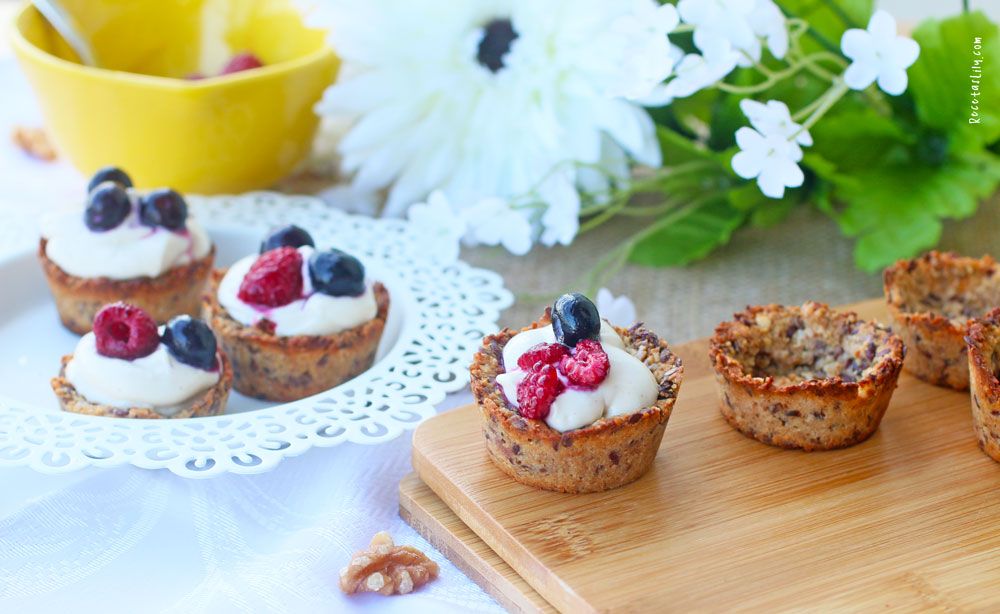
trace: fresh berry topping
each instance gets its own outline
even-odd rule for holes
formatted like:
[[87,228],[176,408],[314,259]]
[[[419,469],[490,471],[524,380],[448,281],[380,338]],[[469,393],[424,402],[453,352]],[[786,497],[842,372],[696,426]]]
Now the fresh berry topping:
[[92,231],[99,232],[110,230],[120,225],[128,216],[131,210],[131,202],[128,194],[122,186],[111,181],[107,181],[100,184],[89,193],[87,205],[84,216],[85,225]]
[[242,281],[237,295],[243,302],[263,306],[276,307],[288,304],[301,297],[303,289],[302,266],[302,255],[293,247],[282,247],[266,252],[257,258]]
[[309,265],[310,277],[314,288],[318,291],[331,296],[359,296],[365,292],[365,268],[358,259],[340,250],[331,249],[320,252],[314,252],[310,258]]
[[293,225],[289,225],[274,230],[269,234],[261,244],[260,254],[280,247],[291,247],[296,248],[304,246],[316,246],[310,234],[300,227]]
[[563,294],[555,301],[552,312],[552,324],[557,341],[569,346],[575,346],[581,339],[598,339],[601,327],[601,322],[597,308],[587,297],[579,293]]
[[557,343],[540,343],[530,348],[518,358],[517,364],[520,369],[525,370],[530,370],[539,363],[546,364],[557,365],[563,357],[569,353],[569,348],[563,344]]
[[558,395],[565,389],[559,378],[555,367],[549,364],[543,364],[538,368],[532,368],[518,385],[517,390],[518,410],[521,416],[531,419],[543,419],[548,416],[551,406]]
[[100,169],[94,174],[89,183],[87,189],[88,193],[92,191],[100,184],[106,181],[111,181],[118,184],[124,188],[128,188],[133,187],[133,183],[130,177],[122,170],[113,166],[107,166]]
[[240,53],[232,57],[220,73],[224,75],[251,69],[262,67],[264,65],[257,56],[251,53]]
[[559,364],[559,369],[573,385],[588,388],[595,388],[607,377],[610,367],[608,356],[599,342],[591,339],[582,339],[568,355],[563,357]]
[[128,360],[134,360],[149,355],[155,351],[160,342],[156,322],[142,309],[122,302],[118,302],[103,307],[97,314],[92,325],[98,353],[103,356]]
[[182,196],[172,189],[165,188],[152,191],[141,198],[140,203],[140,221],[145,225],[154,227],[160,226],[170,230],[180,230],[185,228],[188,214],[187,204]]
[[166,325],[161,339],[169,353],[180,362],[196,368],[208,371],[214,370],[218,367],[216,338],[211,330],[205,322],[187,315],[182,315],[174,318]]

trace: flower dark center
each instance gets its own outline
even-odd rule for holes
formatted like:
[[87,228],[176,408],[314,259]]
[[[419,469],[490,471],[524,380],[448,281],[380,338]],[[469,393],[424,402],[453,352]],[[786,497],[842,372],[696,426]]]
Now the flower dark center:
[[477,59],[480,64],[495,73],[504,67],[503,57],[509,52],[511,44],[518,36],[512,25],[511,19],[494,19],[486,24],[483,29],[483,36],[478,46]]

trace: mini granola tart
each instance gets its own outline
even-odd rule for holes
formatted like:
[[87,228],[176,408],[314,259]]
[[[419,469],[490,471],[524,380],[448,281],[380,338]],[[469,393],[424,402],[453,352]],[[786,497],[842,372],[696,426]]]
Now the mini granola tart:
[[616,488],[638,479],[652,466],[684,376],[681,361],[660,338],[639,323],[627,329],[615,327],[600,319],[595,306],[580,294],[563,295],[539,320],[518,332],[509,328],[485,338],[471,365],[471,387],[481,412],[486,449],[495,466],[517,481],[536,488],[571,493],[599,492]]
[[1000,461],[1000,379],[1000,312],[1000,308],[995,308],[981,319],[973,320],[970,324],[967,338],[973,422],[980,448],[994,460]]
[[901,337],[909,351],[904,367],[919,378],[936,385],[962,390],[969,388],[969,375],[964,337],[969,319],[983,316],[991,309],[1000,305],[1000,277],[996,261],[988,255],[979,259],[932,251],[915,259],[899,261],[884,271],[884,287],[893,330]]
[[203,303],[203,312],[232,362],[235,374],[234,387],[244,395],[280,402],[292,401],[323,392],[364,372],[373,364],[388,314],[390,299],[387,289],[380,283],[366,279],[364,266],[354,257],[335,249],[321,251],[314,248],[312,238],[301,228],[289,226],[273,231],[263,242],[260,254],[244,257],[227,270],[213,271]]
[[204,322],[185,315],[175,317],[159,329],[150,315],[140,308],[124,303],[117,303],[104,307],[95,318],[92,331],[81,338],[73,354],[63,357],[60,373],[50,383],[64,410],[84,414],[122,418],[183,418],[215,415],[224,411],[232,381],[232,371],[225,354],[218,351],[214,335]]
[[835,312],[824,304],[809,302],[800,307],[772,305],[750,307],[734,316],[734,320],[720,324],[711,340],[710,355],[719,389],[721,413],[729,424],[745,435],[771,445],[808,451],[842,448],[864,441],[875,432],[889,404],[903,362],[904,348],[901,340],[879,324],[862,320],[853,312]]

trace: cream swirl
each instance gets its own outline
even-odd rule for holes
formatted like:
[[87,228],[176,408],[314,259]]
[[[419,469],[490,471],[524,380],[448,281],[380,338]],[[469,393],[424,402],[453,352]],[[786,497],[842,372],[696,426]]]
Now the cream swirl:
[[45,217],[42,222],[42,235],[46,240],[46,256],[69,275],[85,278],[105,277],[116,280],[123,280],[144,277],[157,277],[171,269],[205,257],[210,252],[211,244],[207,234],[195,218],[189,215],[184,230],[173,231],[160,227],[152,227],[141,224],[134,192],[130,191],[132,207],[128,217],[118,226],[109,230],[97,232],[87,228],[82,211],[76,208],[62,210]]
[[219,285],[217,296],[220,304],[234,320],[251,327],[265,318],[275,324],[275,334],[281,336],[306,335],[325,335],[337,333],[357,326],[374,318],[377,313],[377,305],[371,281],[366,280],[364,292],[358,296],[330,296],[314,290],[311,283],[308,267],[309,259],[315,250],[310,245],[297,248],[303,259],[302,274],[304,286],[301,298],[279,307],[265,307],[244,302],[239,297],[239,287],[258,256],[250,255],[234,263],[225,274]]
[[90,402],[118,408],[147,407],[165,416],[173,415],[199,394],[204,392],[217,383],[220,377],[220,371],[205,371],[178,361],[162,343],[149,355],[132,361],[104,356],[98,353],[95,334],[91,332],[82,337],[65,369],[65,377],[76,388],[77,392]]
[[[545,421],[553,429],[562,432],[587,426],[601,418],[631,413],[652,405],[656,400],[658,393],[657,382],[648,367],[624,349],[624,343],[613,327],[603,320],[599,339],[608,356],[610,368],[604,381],[593,389],[580,388],[572,385],[560,374],[566,388],[553,402]],[[517,387],[527,374],[517,366],[517,359],[530,348],[540,343],[555,343],[555,336],[551,325],[519,333],[510,339],[502,351],[506,372],[497,376],[497,381],[510,404],[517,408]]]

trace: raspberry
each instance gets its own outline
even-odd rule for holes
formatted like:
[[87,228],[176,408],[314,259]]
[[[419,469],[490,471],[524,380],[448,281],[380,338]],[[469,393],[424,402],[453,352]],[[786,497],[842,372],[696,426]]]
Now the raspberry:
[[569,348],[563,344],[557,343],[539,343],[529,349],[518,358],[517,363],[518,367],[523,370],[530,370],[538,363],[555,365],[559,363],[560,359],[568,354]]
[[520,415],[529,419],[544,419],[549,413],[550,407],[558,395],[564,390],[564,386],[559,378],[555,366],[548,364],[543,364],[536,368],[532,368],[518,385],[517,394]]
[[122,302],[118,302],[106,306],[98,312],[93,323],[93,329],[98,353],[104,356],[128,360],[138,359],[154,352],[159,344],[159,336],[156,322],[142,309]]
[[257,56],[251,53],[240,53],[232,57],[223,69],[221,74],[225,75],[246,70],[262,67],[264,65]]
[[239,299],[250,304],[272,307],[276,307],[288,304],[300,297],[303,289],[302,267],[303,261],[301,254],[293,247],[282,247],[263,253],[253,264],[241,283],[238,294]]
[[584,339],[579,341],[570,354],[562,358],[559,364],[560,371],[575,385],[587,388],[595,388],[606,378],[610,368],[608,356],[599,342],[591,339]]

